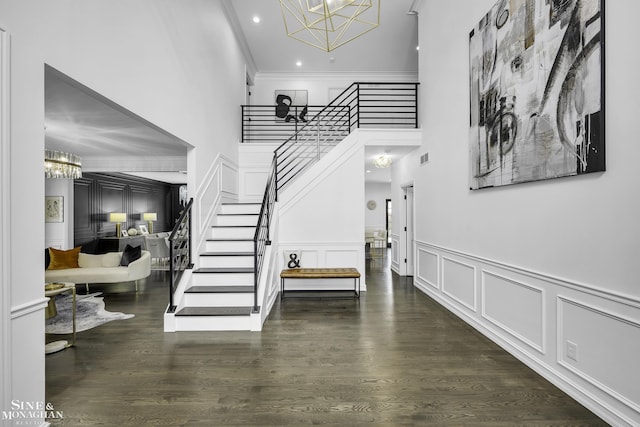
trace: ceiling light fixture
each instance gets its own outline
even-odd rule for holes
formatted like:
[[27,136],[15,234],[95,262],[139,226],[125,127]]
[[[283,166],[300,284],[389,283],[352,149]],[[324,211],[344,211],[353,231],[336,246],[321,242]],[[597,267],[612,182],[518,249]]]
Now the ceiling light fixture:
[[81,159],[76,155],[59,151],[51,150],[45,150],[44,169],[46,178],[71,179],[78,179],[82,177]]
[[373,162],[374,166],[381,169],[390,167],[392,163],[392,159],[386,153],[375,158]]
[[379,26],[380,18],[380,0],[279,0],[280,2],[286,31],[288,36],[314,47],[329,52],[357,38]]
[[260,17],[256,15],[257,16],[253,16],[252,21],[253,19],[253,22],[257,24],[261,22],[261,21]]

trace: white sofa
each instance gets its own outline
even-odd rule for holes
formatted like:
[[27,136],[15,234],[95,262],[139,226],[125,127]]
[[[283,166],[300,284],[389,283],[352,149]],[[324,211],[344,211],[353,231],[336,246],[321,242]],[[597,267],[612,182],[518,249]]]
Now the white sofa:
[[138,280],[150,276],[151,266],[151,259],[149,251],[142,251],[140,258],[132,262],[127,266],[120,266],[122,252],[112,252],[100,255],[96,255],[80,253],[78,257],[78,262],[79,268],[71,268],[51,270],[45,270],[45,281],[49,283],[54,282],[70,282],[78,284],[84,283],[88,288],[88,284],[93,283],[110,283],[134,281],[136,286],[136,292],[138,289]]

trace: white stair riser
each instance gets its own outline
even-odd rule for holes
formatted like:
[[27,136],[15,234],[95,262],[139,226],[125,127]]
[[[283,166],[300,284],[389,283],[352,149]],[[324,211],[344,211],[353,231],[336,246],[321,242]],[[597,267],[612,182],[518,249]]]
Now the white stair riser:
[[253,239],[255,234],[255,228],[251,227],[233,227],[217,228],[213,227],[210,232],[210,238],[219,239]]
[[253,273],[232,273],[234,274],[226,273],[194,273],[192,277],[192,285],[222,285],[226,286],[237,285],[243,285],[254,286],[254,277]]
[[253,306],[254,302],[253,293],[202,293],[185,293],[183,299],[183,304],[188,307],[240,307]]
[[200,260],[199,265],[200,268],[213,268],[236,267],[254,267],[254,256],[200,256]]
[[227,214],[257,214],[260,212],[261,206],[260,204],[240,204],[236,205],[232,204],[223,204],[221,206],[220,213]]
[[175,327],[176,331],[251,331],[252,321],[250,316],[175,316]]
[[257,223],[258,217],[255,215],[218,215],[215,219],[215,225],[226,226],[251,226],[255,227]]
[[254,245],[253,241],[207,241],[205,247],[207,252],[254,252]]

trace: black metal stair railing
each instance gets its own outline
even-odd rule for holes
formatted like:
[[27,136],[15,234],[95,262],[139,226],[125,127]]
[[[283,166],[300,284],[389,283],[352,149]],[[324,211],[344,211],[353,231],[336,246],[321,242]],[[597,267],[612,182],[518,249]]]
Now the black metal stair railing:
[[259,312],[258,295],[260,274],[262,269],[264,256],[268,245],[271,245],[270,234],[271,219],[272,219],[274,207],[277,197],[277,190],[275,170],[275,156],[274,158],[265,190],[254,237],[254,298],[253,313]]
[[[269,142],[286,140],[275,151],[264,194],[254,236],[254,293],[253,312],[259,312],[258,297],[260,275],[263,270],[264,257],[270,241],[271,222],[279,191],[296,178],[299,174],[319,160],[356,128],[418,128],[418,83],[361,83],[355,82],[325,107],[309,107],[304,111],[297,108],[289,109],[290,116],[275,117],[274,106],[256,107],[243,106],[243,142]],[[193,267],[191,249],[191,213],[193,202],[191,198],[169,238],[170,248],[170,295],[169,312],[175,312],[174,294],[185,270]],[[259,130],[260,125],[266,129]]]
[[168,239],[170,252],[170,273],[169,306],[168,313],[173,313],[176,309],[174,295],[181,278],[185,270],[193,268],[191,245],[191,226],[193,199],[192,197],[182,212],[182,213],[175,225]]
[[[418,83],[354,83],[337,97],[300,126],[300,122],[295,122],[295,132],[282,144],[275,151],[264,194],[254,237],[254,312],[258,312],[258,289],[266,247],[271,244],[270,237],[270,230],[274,207],[278,199],[278,192],[282,189],[303,171],[319,160],[356,128],[418,128]],[[254,132],[254,141],[269,141],[270,137],[261,138]],[[244,136],[245,111],[249,112],[243,106],[243,134]],[[273,112],[273,105],[268,109]]]

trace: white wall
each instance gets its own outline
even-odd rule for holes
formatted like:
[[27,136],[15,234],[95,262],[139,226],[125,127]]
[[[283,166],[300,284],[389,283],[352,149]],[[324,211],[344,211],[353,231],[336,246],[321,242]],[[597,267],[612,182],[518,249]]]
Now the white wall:
[[[635,267],[640,249],[640,208],[636,161],[640,156],[634,124],[640,114],[640,82],[634,72],[640,65],[640,52],[633,46],[640,34],[635,18],[640,12],[640,3],[633,0],[606,2],[606,116],[607,172],[476,191],[468,189],[469,65],[469,33],[496,1],[492,0],[462,0],[455,2],[424,2],[420,12],[420,59],[422,148],[405,160],[412,172],[409,178],[396,170],[393,193],[398,195],[399,179],[415,181],[417,274],[416,285],[614,425],[640,425],[640,373],[634,358],[640,351],[640,292]],[[567,358],[567,340],[578,345],[578,361]],[[430,151],[431,163],[417,168],[419,154]],[[543,8],[545,1],[537,0],[536,7]]]
[[[391,199],[391,183],[384,183],[373,182],[369,183],[365,183],[365,228],[368,230],[386,230],[386,199]],[[366,205],[371,200],[375,201],[376,205],[375,209],[371,210]]]
[[20,166],[11,168],[11,210],[0,214],[11,216],[11,228],[21,234],[11,241],[11,251],[21,256],[12,258],[11,283],[11,355],[11,390],[9,398],[30,401],[44,401],[44,351],[43,244],[45,240],[43,205],[45,190],[43,171],[44,63],[48,64],[120,105],[196,147],[188,154],[189,188],[196,189],[207,174],[211,163],[220,152],[235,163],[240,131],[237,125],[237,109],[228,106],[241,104],[244,99],[245,63],[224,14],[221,2],[202,0],[179,2],[169,0],[109,1],[94,0],[22,1],[0,0],[0,27],[11,36],[11,164]]
[[275,90],[308,90],[308,104],[313,105],[327,105],[333,98],[329,98],[331,92],[334,97],[340,94],[342,90],[347,89],[353,82],[416,82],[418,77],[414,74],[376,73],[365,74],[357,73],[346,73],[326,74],[322,75],[309,73],[282,74],[258,73],[255,79],[255,86],[252,93],[252,105],[273,105],[275,101]]
[[[358,131],[351,134],[279,193],[279,208],[278,257],[284,266],[283,251],[302,250],[301,267],[315,268],[355,267],[364,275],[365,270],[364,259],[364,142],[358,138]],[[353,288],[353,281],[347,280],[345,286]],[[363,276],[362,283],[362,290],[366,290],[366,282]],[[331,282],[343,286],[338,279]],[[314,284],[307,284],[307,290]]]

